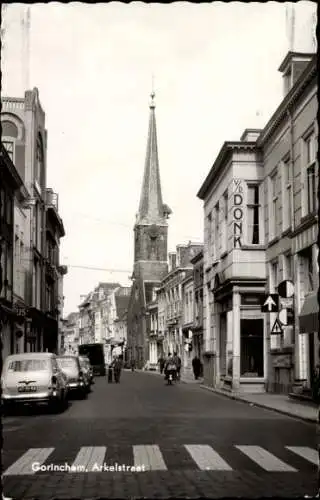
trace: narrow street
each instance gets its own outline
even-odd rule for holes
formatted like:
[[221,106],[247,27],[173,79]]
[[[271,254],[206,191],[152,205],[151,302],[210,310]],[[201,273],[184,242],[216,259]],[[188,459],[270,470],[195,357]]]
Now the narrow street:
[[[36,411],[33,416],[27,413],[6,417],[3,421],[3,489],[6,497],[17,499],[81,498],[180,497],[275,496],[281,497],[314,495],[317,490],[316,430],[314,425],[306,423],[205,391],[195,384],[177,384],[171,387],[166,386],[162,378],[145,372],[123,372],[120,385],[108,384],[106,378],[97,377],[87,400],[73,400],[65,412],[57,415]],[[67,466],[78,466],[77,471],[49,470],[54,466]],[[107,470],[107,466],[125,466],[126,472]],[[141,466],[141,471],[128,470],[133,466]],[[35,464],[45,466],[34,472]]]

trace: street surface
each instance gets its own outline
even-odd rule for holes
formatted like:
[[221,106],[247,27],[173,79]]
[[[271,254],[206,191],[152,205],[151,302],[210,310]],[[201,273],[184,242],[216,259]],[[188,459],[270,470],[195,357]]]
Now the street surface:
[[[4,496],[15,499],[84,498],[117,498],[144,497],[153,498],[176,497],[245,497],[250,498],[262,496],[288,497],[310,495],[314,496],[317,492],[316,428],[314,424],[307,423],[221,396],[202,389],[196,384],[179,383],[169,387],[165,385],[162,377],[145,372],[123,372],[120,385],[107,383],[107,378],[97,377],[87,400],[73,400],[65,412],[57,415],[36,411],[31,415],[26,412],[3,419],[3,450],[2,463]],[[125,471],[106,470],[110,467],[124,467]],[[58,470],[50,470],[55,466],[63,466]],[[74,470],[62,470],[73,466]]]

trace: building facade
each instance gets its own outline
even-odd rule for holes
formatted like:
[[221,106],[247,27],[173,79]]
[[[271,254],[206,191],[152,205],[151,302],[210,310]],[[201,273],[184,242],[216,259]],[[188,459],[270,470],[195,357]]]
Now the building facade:
[[44,331],[45,331],[43,348],[49,352],[58,352],[63,346],[59,340],[60,330],[59,332],[62,305],[61,300],[61,286],[63,282],[63,277],[67,272],[66,266],[61,266],[59,261],[60,253],[60,239],[65,236],[64,226],[58,211],[58,195],[51,189],[46,189],[46,201],[45,250],[45,263],[44,270],[45,286],[44,309],[46,317],[45,318]]
[[191,269],[187,274],[185,279],[181,283],[182,305],[182,319],[181,323],[183,342],[182,350],[183,356],[183,360],[181,370],[181,372],[184,377],[188,377],[192,376],[192,349],[194,314],[194,279],[193,272]]
[[191,261],[193,268],[194,303],[193,323],[192,328],[192,350],[193,356],[198,356],[203,364],[203,299],[204,273],[203,250],[201,250]]
[[[47,216],[46,173],[47,132],[45,126],[45,114],[40,103],[38,91],[35,87],[32,91],[26,91],[24,98],[2,97],[1,121],[2,127],[2,142],[23,182],[26,196],[25,202],[16,204],[14,214],[15,218],[14,227],[14,257],[16,264],[13,306],[19,313],[19,317],[16,327],[19,338],[18,344],[14,341],[12,348],[27,351],[42,351],[49,348],[53,350],[57,350],[57,335],[54,342],[51,333],[52,321],[47,312],[45,280],[46,266],[46,220]],[[53,309],[58,308],[56,303]]]
[[260,301],[265,291],[266,273],[262,208],[263,162],[254,140],[255,131],[246,131],[239,142],[225,142],[198,195],[204,202],[205,228],[204,275],[204,379],[207,384],[234,390],[263,390],[267,376],[266,367],[267,340],[264,317],[260,310]]
[[[317,93],[317,71],[315,55],[289,52],[282,63],[279,69],[283,76],[284,98],[259,137],[258,144],[263,151],[264,175],[263,187],[264,193],[264,219],[267,267],[268,291],[277,293],[278,285],[285,280],[290,280],[294,286],[294,297],[281,300],[281,307],[294,310],[291,324],[282,326],[282,333],[272,336],[270,340],[269,379],[269,389],[278,392],[290,392],[296,384],[311,389],[315,370],[319,360],[319,343],[317,334],[319,330],[317,293],[319,284],[318,247],[318,203],[317,188],[319,179],[317,156],[318,134],[317,112],[318,108]],[[278,314],[272,313],[266,317],[267,330],[271,331]]]
[[139,208],[134,228],[134,268],[132,276],[133,281],[128,311],[128,337],[127,346],[130,359],[135,361],[137,367],[144,367],[149,358],[149,343],[147,333],[147,324],[146,305],[151,301],[155,289],[159,286],[161,281],[168,271],[167,254],[167,239],[168,225],[167,220],[171,212],[168,206],[163,204],[159,169],[154,95],[152,94],[152,101],[150,105],[150,111],[146,158]]
[[64,342],[63,349],[60,351],[66,354],[76,355],[78,354],[79,338],[79,312],[70,313],[64,321],[64,325],[63,332]]
[[[182,285],[186,279],[193,274],[193,267],[190,260],[204,247],[199,244],[190,242],[185,245],[177,245],[176,252],[169,252],[169,272],[162,281],[159,290],[160,296],[162,295],[165,301],[165,326],[163,344],[165,356],[169,353],[177,352],[182,361],[182,367],[188,358],[185,354],[185,345],[189,338],[189,331],[194,318],[188,317],[188,324],[185,324],[183,305],[184,298]],[[188,307],[193,316],[193,282],[190,290],[188,290],[189,284],[187,282],[186,287],[191,297],[191,307]]]
[[0,171],[0,319],[1,337],[2,357],[3,359],[12,352],[21,352],[21,338],[24,334],[19,327],[20,322],[19,311],[14,305],[14,293],[21,290],[16,290],[17,280],[18,270],[14,262],[14,253],[16,250],[15,241],[14,218],[15,205],[17,206],[27,198],[27,194],[23,186],[23,182],[5,148],[1,144]]
[[[317,216],[318,204],[315,192],[318,180],[318,166],[316,158],[317,130],[316,64],[313,54],[288,53],[280,68],[284,76],[285,97],[263,130],[246,129],[239,142],[225,143],[197,196],[204,201],[205,233],[204,266],[204,368],[205,383],[238,391],[264,391],[290,392],[296,382],[311,387],[314,368],[319,361],[318,329],[316,292],[318,288],[317,239]],[[285,280],[293,281],[294,298],[281,300],[279,308],[288,312],[262,312],[262,305],[270,293],[278,294],[278,285]],[[285,320],[278,333],[273,327],[276,319],[282,318],[292,309],[293,324]]]

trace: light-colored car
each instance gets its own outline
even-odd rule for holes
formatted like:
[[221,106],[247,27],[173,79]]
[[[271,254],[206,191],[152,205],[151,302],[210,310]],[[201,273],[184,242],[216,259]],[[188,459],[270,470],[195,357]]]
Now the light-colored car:
[[37,404],[46,404],[56,411],[61,411],[67,406],[68,388],[68,383],[66,377],[59,368],[55,354],[39,352],[41,353],[25,353],[10,355],[5,359],[1,377],[2,393],[2,401],[5,412],[9,412],[13,405],[26,403]]
[[79,356],[79,358],[81,369],[84,375],[86,384],[88,389],[88,391],[90,391],[91,385],[93,382],[93,370],[89,360],[88,357],[84,356]]
[[77,356],[66,355],[62,356],[58,356],[57,361],[59,368],[63,371],[67,378],[69,390],[70,394],[74,393],[84,398],[87,394],[87,390],[85,376],[81,369],[79,357]]

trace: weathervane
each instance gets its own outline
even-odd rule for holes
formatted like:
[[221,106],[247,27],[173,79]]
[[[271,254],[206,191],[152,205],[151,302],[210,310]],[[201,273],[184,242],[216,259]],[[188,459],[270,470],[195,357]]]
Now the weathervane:
[[154,86],[154,74],[152,74],[152,90],[150,95],[151,97],[151,101],[150,108],[154,108],[155,106],[154,99],[155,95]]

